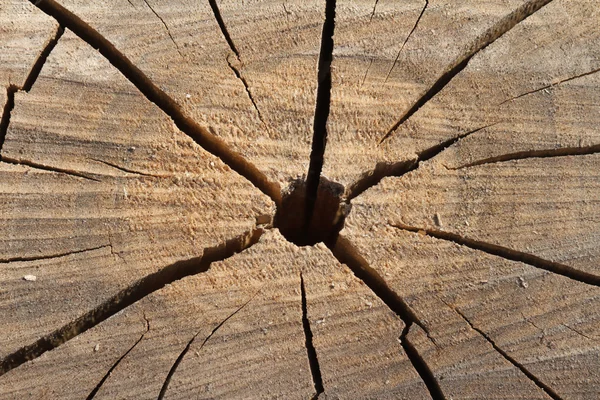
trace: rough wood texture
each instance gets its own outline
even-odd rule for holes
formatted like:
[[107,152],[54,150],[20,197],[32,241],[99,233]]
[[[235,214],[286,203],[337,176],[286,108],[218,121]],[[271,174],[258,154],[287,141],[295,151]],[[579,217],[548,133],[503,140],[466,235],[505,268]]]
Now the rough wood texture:
[[206,1],[115,0],[110,2],[0,0],[0,211],[0,398],[70,399],[309,398],[468,399],[600,399],[600,9],[590,0],[448,1],[438,0]]

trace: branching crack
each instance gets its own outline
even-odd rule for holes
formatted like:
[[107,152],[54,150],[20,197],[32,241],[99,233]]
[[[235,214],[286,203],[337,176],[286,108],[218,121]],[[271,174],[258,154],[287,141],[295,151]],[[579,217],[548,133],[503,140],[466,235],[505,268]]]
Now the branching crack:
[[164,27],[173,44],[175,45],[176,49],[181,57],[184,58],[184,57],[177,43],[172,35],[168,26],[164,20],[155,10],[148,2],[147,0],[143,0],[145,4],[149,7],[153,14],[160,20]]
[[445,400],[445,397],[438,382],[433,373],[414,345],[409,340],[407,336],[413,323],[407,323],[399,339],[399,341],[411,363],[425,384],[433,400]]
[[0,259],[0,264],[6,264],[14,262],[24,262],[33,261],[46,260],[64,257],[68,256],[102,249],[111,247],[110,243],[105,245],[99,246],[85,249],[54,254],[41,256],[18,257],[14,257],[2,259]]
[[358,196],[370,188],[376,185],[383,179],[387,177],[400,177],[408,173],[417,169],[421,163],[430,160],[460,140],[489,127],[496,125],[496,123],[493,123],[456,136],[437,144],[418,153],[416,159],[413,159],[395,163],[377,163],[373,170],[366,173],[360,178],[349,186],[346,190],[346,201],[350,201]]
[[279,205],[281,201],[281,194],[279,185],[274,182],[270,182],[266,176],[251,163],[238,153],[231,150],[223,140],[211,133],[192,119],[184,114],[180,106],[165,92],[153,83],[149,78],[109,41],[77,16],[53,0],[29,0],[42,11],[56,19],[59,23],[72,31],[91,46],[96,49],[136,87],[150,101],[154,103],[164,112],[169,115],[177,127],[191,138],[204,149],[219,158],[233,170],[245,178]]
[[457,313],[470,327],[472,329],[477,332],[504,358],[517,368],[533,382],[537,386],[541,389],[554,400],[561,400],[561,398],[554,390],[544,383],[531,372],[523,365],[517,361],[506,352],[499,347],[487,334],[477,327],[457,308],[449,304],[445,300],[441,299],[446,305]]
[[354,274],[357,278],[364,282],[387,306],[399,316],[406,325],[414,323],[420,327],[429,335],[429,330],[420,320],[403,298],[390,288],[382,276],[373,268],[368,263],[348,239],[339,234],[334,242],[325,243],[339,262],[346,265]]
[[164,178],[169,176],[167,175],[163,175],[147,173],[134,170],[123,167],[114,163],[109,162],[104,160],[92,158],[88,158],[91,160],[96,162],[101,163],[126,173],[139,175],[158,178]]
[[581,147],[569,147],[554,149],[531,150],[512,153],[495,156],[479,160],[453,168],[445,167],[450,170],[455,170],[482,165],[509,161],[536,158],[546,158],[570,156],[589,155],[600,153],[600,144]]
[[34,169],[64,174],[69,175],[75,177],[97,182],[101,182],[101,180],[97,178],[92,175],[81,172],[75,170],[50,166],[35,162],[26,160],[12,158],[12,157],[3,156],[1,160],[3,162],[14,165],[21,165],[30,167]]
[[313,343],[313,337],[308,316],[306,293],[305,286],[302,273],[300,275],[302,303],[302,321],[305,337],[305,344],[315,391],[313,399],[317,399],[324,390],[322,376],[315,347]]
[[[12,84],[7,87],[7,101],[4,107],[0,121],[0,150],[1,152],[6,136],[12,111],[15,105],[15,93],[19,91],[29,92],[37,79],[47,59],[51,52],[55,47],[61,37],[64,33],[64,25],[59,25],[56,32],[46,45],[34,63],[22,86],[20,87],[16,85]],[[3,160],[1,153],[0,155],[0,160]]]
[[560,79],[550,84],[521,94],[503,101],[497,105],[501,106],[506,103],[511,102],[517,99],[542,91],[547,90],[554,87],[573,80],[587,76],[600,72],[600,68],[573,76],[568,78]]
[[205,248],[202,256],[176,262],[139,280],[116,294],[103,303],[60,328],[30,344],[6,356],[0,363],[0,376],[24,363],[34,359],[66,342],[100,323],[150,294],[173,282],[195,274],[206,272],[213,262],[222,261],[256,244],[264,231],[262,228],[256,228],[239,236],[212,247]]
[[90,393],[85,400],[92,400],[105,382],[125,357],[134,350],[134,349],[143,339],[145,335],[149,332],[150,328],[150,322],[144,314],[144,319],[146,323],[146,329],[132,346],[115,362],[99,382]]
[[413,27],[404,41],[390,69],[389,70],[384,82],[384,83],[388,81],[389,78],[399,59],[400,55],[406,44],[416,29],[429,4],[429,0],[425,0],[425,4],[420,13]]
[[471,58],[501,37],[522,21],[552,1],[553,0],[529,0],[509,14],[502,18],[474,41],[459,58],[456,59],[436,81],[400,118],[382,138],[379,142],[380,144],[390,137],[393,133],[397,129],[423,106],[449,84],[451,80],[463,70],[465,69]]
[[578,270],[570,266],[538,257],[532,254],[522,252],[490,243],[467,238],[454,233],[432,229],[423,229],[398,223],[390,223],[391,226],[399,229],[416,233],[421,233],[434,238],[448,241],[477,250],[512,261],[521,262],[525,264],[563,276],[576,281],[594,286],[600,286],[600,276],[583,271]]
[[[201,329],[192,337],[173,364],[166,377],[160,392],[158,396],[157,400],[162,400],[167,390],[171,380],[179,365],[187,353],[190,349],[197,336],[201,333]],[[260,290],[253,295],[244,303],[217,325],[205,339],[197,351],[200,351],[208,341],[224,324],[245,307],[257,296]]]
[[333,58],[336,4],[336,0],[326,0],[325,15],[322,32],[320,53],[318,63],[318,81],[315,111],[313,129],[313,134],[309,166],[306,183],[307,192],[306,199],[306,209],[305,214],[307,227],[312,219],[324,160],[324,156],[327,138],[327,122],[330,110],[332,79],[331,66]]

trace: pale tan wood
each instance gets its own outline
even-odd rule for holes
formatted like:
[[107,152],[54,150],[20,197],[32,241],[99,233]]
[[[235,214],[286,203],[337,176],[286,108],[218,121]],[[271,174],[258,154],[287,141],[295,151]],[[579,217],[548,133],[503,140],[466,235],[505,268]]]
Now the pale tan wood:
[[33,4],[16,0],[3,0],[0,6],[0,80],[4,93],[11,84],[19,88],[24,84],[28,74],[45,45],[49,41],[56,31],[58,24],[55,20],[37,9]]
[[[525,4],[539,6],[545,1],[337,1],[335,22],[332,99],[323,175],[349,187],[379,163],[400,164],[433,147],[433,159],[397,170],[408,175],[386,178],[354,199],[341,236],[358,251],[339,250],[333,241],[303,248],[288,242],[273,225],[274,203],[248,180],[180,132],[165,106],[154,105],[137,89],[151,81],[188,115],[283,188],[295,177],[306,175],[310,155],[325,1],[204,2],[139,0],[104,2],[65,0],[60,3],[90,26],[62,31],[56,22],[29,3],[5,0],[1,20],[21,23],[8,29],[12,43],[0,45],[0,76],[4,85],[21,84],[44,48],[51,52],[31,90],[15,92],[0,168],[0,364],[9,371],[0,376],[0,398],[348,398],[459,398],[595,399],[600,385],[599,253],[598,99],[598,9],[592,2],[554,0],[473,56],[467,66],[379,145],[385,134],[458,58],[464,57],[482,34]],[[95,29],[122,53],[106,58],[78,36]],[[510,258],[517,252],[566,266],[571,278]],[[135,86],[121,74],[124,55],[150,79]],[[60,340],[40,353],[30,346],[56,333]],[[363,257],[366,278],[354,263],[339,264],[343,256]],[[163,273],[179,266],[190,275],[180,279]],[[482,250],[459,241],[465,238],[487,243]],[[1,90],[0,102],[9,104],[10,91]],[[504,255],[491,255],[492,245],[503,246]],[[139,293],[148,291],[132,301],[123,290]],[[84,329],[74,322],[83,315],[88,323]],[[124,304],[94,320],[112,304]],[[465,138],[436,146],[471,131]],[[24,351],[30,359],[13,360]]]

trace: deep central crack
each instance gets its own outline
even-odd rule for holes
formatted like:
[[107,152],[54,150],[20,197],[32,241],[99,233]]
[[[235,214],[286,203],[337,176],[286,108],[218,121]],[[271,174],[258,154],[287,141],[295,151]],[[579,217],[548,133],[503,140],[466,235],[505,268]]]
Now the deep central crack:
[[299,180],[294,180],[283,193],[281,206],[277,208],[274,224],[288,241],[300,246],[310,246],[320,242],[328,242],[334,240],[343,227],[344,221],[350,210],[351,206],[341,199],[345,189],[341,184],[333,182],[321,177],[317,192],[315,204],[312,215],[308,216],[305,208],[307,193],[307,181]]

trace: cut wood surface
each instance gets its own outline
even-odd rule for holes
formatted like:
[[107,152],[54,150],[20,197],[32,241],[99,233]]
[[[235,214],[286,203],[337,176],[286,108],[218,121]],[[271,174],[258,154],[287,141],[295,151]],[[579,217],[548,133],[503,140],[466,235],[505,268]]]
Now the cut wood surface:
[[447,1],[443,0],[203,1],[114,0],[106,3],[71,0],[0,0],[0,322],[0,399],[206,399],[210,398],[373,399],[600,399],[600,7],[592,0]]

